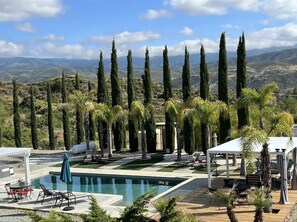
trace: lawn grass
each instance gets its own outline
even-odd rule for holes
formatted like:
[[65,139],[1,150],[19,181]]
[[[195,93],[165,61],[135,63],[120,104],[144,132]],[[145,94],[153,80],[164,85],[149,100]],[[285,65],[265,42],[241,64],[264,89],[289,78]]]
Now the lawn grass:
[[[97,162],[91,163],[83,163],[83,160],[70,161],[70,166],[74,168],[82,168],[97,169],[97,168],[102,166],[113,162],[119,160],[123,158],[121,157],[113,157],[111,158],[107,161],[106,162],[102,162],[96,163]],[[62,163],[57,164],[53,165],[53,167],[61,167]]]
[[115,169],[132,170],[140,170],[146,167],[149,167],[153,165],[158,162],[162,161],[164,159],[162,158],[153,158],[151,159],[144,159],[146,160],[141,159],[137,159],[124,165],[115,168]]
[[[72,167],[82,162],[81,160],[78,160],[74,161],[70,161],[70,166]],[[60,163],[52,165],[52,167],[61,167],[62,165],[62,163]]]
[[176,162],[163,168],[158,170],[160,172],[173,172],[173,171],[181,168],[186,167],[183,163],[180,162]]

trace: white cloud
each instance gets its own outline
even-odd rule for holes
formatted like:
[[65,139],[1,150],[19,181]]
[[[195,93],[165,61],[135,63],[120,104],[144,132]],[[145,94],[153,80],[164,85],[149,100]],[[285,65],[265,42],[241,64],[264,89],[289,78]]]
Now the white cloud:
[[23,51],[23,47],[20,45],[15,44],[15,43],[3,41],[4,40],[0,40],[0,56],[3,57],[10,57],[19,56],[21,55]]
[[49,41],[64,41],[65,39],[65,37],[63,36],[57,36],[54,34],[49,34],[45,36],[44,36],[40,39],[44,40]]
[[237,29],[241,28],[237,25],[231,24],[226,24],[222,25],[223,28],[232,29]]
[[295,0],[264,0],[260,1],[260,9],[267,13],[268,15],[281,19],[290,19],[288,18],[296,19],[297,11],[297,1]]
[[98,51],[90,49],[87,48],[79,44],[72,44],[60,45],[49,42],[43,44],[38,47],[38,49],[32,49],[30,54],[35,56],[42,57],[57,57],[73,59],[74,58],[81,58],[88,59],[97,58],[98,56]]
[[[118,56],[126,56],[129,48],[133,51],[133,56],[144,57],[145,49],[147,46],[150,52],[150,56],[162,56],[163,49],[165,44],[161,43],[155,43],[156,39],[160,38],[160,34],[149,31],[137,32],[132,33],[128,32],[123,32],[113,36],[92,36],[81,43],[73,44],[68,44],[64,43],[64,37],[51,34],[42,37],[37,40],[30,43],[22,42],[23,45],[15,43],[3,41],[0,41],[0,57],[15,56],[53,57],[73,58],[98,59],[99,50],[102,50],[105,58],[109,58],[111,51],[111,44],[113,37],[115,38],[117,53]],[[297,23],[289,23],[280,27],[272,27],[263,29],[256,32],[249,33],[245,33],[247,50],[258,49],[280,46],[294,46],[297,42]],[[219,48],[219,40],[220,36],[218,35],[216,39],[211,39],[207,38],[187,40],[168,45],[169,56],[180,55],[184,55],[184,47],[187,46],[190,54],[199,53],[201,44],[203,43],[206,53],[218,52]],[[228,37],[228,32],[226,32],[226,43],[227,51],[236,51],[239,37],[242,33],[238,33],[238,37],[232,38]]]
[[36,29],[31,25],[32,24],[27,22],[25,23],[24,23],[16,25],[16,29],[23,32],[30,32],[28,33],[36,32]]
[[184,12],[191,15],[222,15],[227,13],[231,9],[237,9],[245,11],[252,11],[259,12],[281,19],[286,19],[291,18],[296,19],[297,9],[297,0],[247,0],[243,1],[235,0],[164,0],[164,5],[170,5],[173,9]]
[[157,18],[160,17],[168,17],[169,15],[168,11],[166,10],[157,10],[149,9],[144,15],[143,17],[146,19],[152,20]]
[[266,28],[264,29],[247,35],[246,38],[247,49],[258,49],[270,47],[293,46],[296,44],[297,40],[297,24],[293,23],[289,23],[285,25],[280,27],[276,27]]
[[247,0],[243,1],[233,0],[198,0],[200,1],[194,0],[164,0],[164,4],[166,5],[170,5],[172,8],[176,10],[185,12],[191,15],[221,15],[226,14],[228,10],[230,7],[237,8],[243,10],[249,10],[253,9],[253,10],[257,9],[258,5],[257,0]]
[[129,45],[141,42],[149,41],[154,40],[160,38],[160,33],[155,32],[151,31],[137,32],[132,32],[124,31],[124,32],[117,34],[113,36],[93,36],[89,37],[86,41],[84,41],[85,44],[96,43],[111,44],[112,39],[115,38],[116,44],[119,45],[124,45],[129,46]]
[[179,32],[185,35],[189,35],[188,36],[193,34],[194,33],[192,29],[186,26]]
[[35,16],[42,17],[52,17],[62,12],[62,7],[61,0],[41,0],[43,1],[37,0],[0,0],[0,22],[13,21],[21,21],[28,18]]
[[259,22],[264,25],[265,25],[269,24],[269,20],[268,19],[264,19]]

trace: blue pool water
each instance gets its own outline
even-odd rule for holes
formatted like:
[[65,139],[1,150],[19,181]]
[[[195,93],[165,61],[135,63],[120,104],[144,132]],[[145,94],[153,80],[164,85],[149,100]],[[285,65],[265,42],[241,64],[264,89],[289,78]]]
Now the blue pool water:
[[59,175],[49,175],[36,179],[32,181],[32,185],[36,188],[40,189],[39,183],[44,184],[48,189],[57,190],[67,190],[77,192],[82,192],[97,193],[122,195],[125,203],[130,205],[135,200],[140,196],[145,193],[149,192],[156,196],[161,193],[182,182],[184,179],[144,178],[129,178],[125,177],[100,175],[101,176],[94,175],[90,176],[82,175],[72,175],[73,184],[65,184],[59,179]]

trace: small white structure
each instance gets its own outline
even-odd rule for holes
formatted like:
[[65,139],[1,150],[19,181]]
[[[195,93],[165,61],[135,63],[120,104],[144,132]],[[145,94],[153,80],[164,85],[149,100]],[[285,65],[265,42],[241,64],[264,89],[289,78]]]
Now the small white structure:
[[31,148],[11,148],[1,147],[0,150],[0,158],[4,158],[8,156],[13,156],[22,157],[24,158],[25,174],[25,182],[30,184],[31,182],[30,168],[29,161],[30,152]]

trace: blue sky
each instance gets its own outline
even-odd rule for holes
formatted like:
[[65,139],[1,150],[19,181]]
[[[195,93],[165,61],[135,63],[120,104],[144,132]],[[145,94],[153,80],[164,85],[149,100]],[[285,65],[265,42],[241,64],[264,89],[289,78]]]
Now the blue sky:
[[243,1],[237,0],[0,0],[0,57],[24,56],[24,57],[97,59],[101,49],[105,58],[110,56],[112,38],[115,38],[118,56],[125,56],[130,48],[134,56],[143,57],[145,48],[148,47],[151,56],[161,56],[165,45],[168,45],[169,55],[183,55],[185,45],[191,54],[199,52],[201,44],[205,46],[206,53],[217,52],[221,32],[225,31],[227,40],[227,51],[236,51],[239,36],[244,32],[246,37],[247,50],[284,46],[295,46],[297,39],[297,0],[247,0]]

